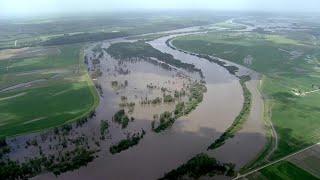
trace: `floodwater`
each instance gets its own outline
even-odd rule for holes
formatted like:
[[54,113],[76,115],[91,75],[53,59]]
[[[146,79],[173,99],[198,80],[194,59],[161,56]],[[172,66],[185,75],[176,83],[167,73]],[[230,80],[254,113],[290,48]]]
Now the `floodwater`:
[[[263,119],[263,101],[258,88],[260,81],[259,74],[247,68],[222,59],[218,59],[225,62],[228,64],[236,66],[240,69],[238,75],[250,75],[252,80],[246,83],[246,84],[252,95],[252,107],[248,118],[243,127],[232,139],[228,139],[222,147],[209,152],[210,155],[223,162],[231,162],[235,164],[237,169],[238,169],[256,158],[259,152],[263,149],[266,142],[265,133],[265,127]],[[166,53],[172,54],[175,58],[183,60],[188,63],[193,63],[202,70],[209,86],[211,82],[215,90],[218,83],[222,83],[225,87],[232,82],[232,77],[222,77],[218,75],[216,65],[204,59],[172,49],[165,44],[167,40],[177,36],[185,35],[184,33],[179,35],[173,35],[157,39],[150,43],[154,47]],[[220,104],[223,105],[229,106],[233,103],[239,103],[239,96],[242,97],[242,95],[238,95],[238,97],[234,99],[230,99],[226,98],[224,103]],[[215,110],[215,106],[209,103],[206,107],[213,111]],[[232,111],[221,109],[220,114],[227,114]],[[218,121],[216,124],[216,128],[223,125],[224,121]],[[211,117],[208,113],[202,116]],[[219,71],[225,71],[224,69]],[[228,73],[224,73],[229,75]]]
[[264,105],[262,97],[257,87],[259,86],[261,81],[259,75],[254,72],[249,71],[252,79],[248,82],[246,84],[248,88],[252,95],[252,104],[250,112],[248,118],[245,122],[242,129],[238,132],[237,132],[233,138],[228,140],[223,146],[217,149],[210,153],[213,156],[222,161],[230,161],[236,164],[236,168],[238,169],[242,167],[248,163],[256,158],[263,149],[267,141],[266,136],[265,138],[266,129],[263,118],[264,109]]
[[[175,104],[164,104],[145,107],[136,104],[134,111],[130,116],[135,117],[135,122],[130,122],[127,129],[121,129],[120,125],[110,122],[109,133],[110,138],[103,143],[99,157],[85,167],[60,175],[58,179],[156,179],[161,177],[167,172],[176,168],[200,152],[206,152],[220,161],[235,163],[238,169],[255,158],[262,149],[266,141],[264,133],[264,125],[262,120],[263,110],[263,102],[257,87],[260,82],[259,75],[249,69],[237,65],[241,74],[249,74],[253,79],[246,84],[252,93],[253,105],[249,117],[242,128],[232,139],[228,139],[225,145],[215,150],[207,151],[207,147],[225,131],[231,124],[240,111],[243,103],[242,89],[237,78],[222,67],[204,59],[169,48],[165,42],[176,35],[171,35],[149,42],[153,47],[163,52],[171,54],[176,58],[186,63],[190,63],[201,69],[205,78],[207,90],[202,101],[196,109],[187,116],[179,118],[169,130],[158,134],[151,131],[151,123],[153,114],[173,109]],[[143,90],[148,83],[173,89],[183,86],[181,82],[186,82],[187,78],[182,78],[177,75],[179,70],[173,70],[169,71],[143,61],[139,61],[131,64],[129,63],[121,67],[129,69],[130,73],[126,75],[116,74],[111,69],[116,66],[116,60],[105,54],[100,63],[100,70],[104,73],[94,81],[101,85],[103,94],[96,112],[96,117],[88,122],[87,132],[94,131],[99,131],[100,120],[110,120],[119,107],[120,97],[124,95],[128,96],[128,101],[137,101],[142,97],[147,96],[152,99],[160,94],[157,90],[149,91]],[[130,133],[139,131],[142,127],[147,133],[138,145],[114,155],[109,154],[108,148],[113,144],[124,138]],[[128,89],[114,89],[109,85],[115,80],[121,82],[128,81]],[[45,173],[33,179],[55,179],[54,175],[50,173]],[[123,39],[104,41],[102,46],[106,48],[112,43],[126,41]],[[94,56],[89,48],[84,52],[89,56]],[[90,62],[89,69],[93,68]],[[195,76],[189,73],[190,78]]]
[[[205,77],[207,91],[204,95],[204,99],[195,110],[188,115],[177,120],[170,129],[162,133],[158,133],[151,132],[150,127],[153,112],[149,113],[143,108],[137,107],[133,115],[138,117],[134,122],[130,122],[128,128],[123,130],[115,124],[111,124],[109,131],[112,138],[102,145],[106,147],[101,150],[99,157],[85,167],[60,175],[58,179],[156,179],[161,177],[167,172],[177,167],[191,158],[198,153],[206,151],[208,145],[221,135],[232,123],[234,119],[239,113],[242,107],[243,99],[241,87],[237,79],[228,73],[224,68],[200,58],[172,50],[166,46],[165,41],[170,36],[150,42],[151,45],[159,50],[168,52],[183,62],[195,64],[197,68],[201,68]],[[121,90],[117,93],[110,87],[110,83],[113,79],[108,69],[113,66],[102,60],[100,66],[103,75],[95,81],[102,86],[103,94],[100,104],[97,109],[95,120],[88,122],[99,124],[99,120],[104,119],[111,119],[113,114],[119,109],[118,104]],[[165,72],[160,68],[143,62],[139,62],[127,68],[133,72],[127,77],[120,75],[114,77],[120,82],[127,78],[129,83],[128,88],[133,84],[144,85],[138,83],[149,82],[164,84],[168,78],[172,80],[177,77],[174,75],[175,71]],[[134,132],[142,128],[146,129],[147,133],[138,145],[114,155],[111,155],[108,151],[110,144],[114,143],[125,137],[127,133]],[[167,106],[148,108],[148,111],[172,110],[174,106]],[[53,179],[55,175],[49,174],[43,174],[34,178],[37,179]],[[132,87],[135,91],[131,94],[139,94],[139,90]],[[112,58],[108,55],[104,55],[109,62]],[[108,41],[102,46],[106,47],[110,44]]]

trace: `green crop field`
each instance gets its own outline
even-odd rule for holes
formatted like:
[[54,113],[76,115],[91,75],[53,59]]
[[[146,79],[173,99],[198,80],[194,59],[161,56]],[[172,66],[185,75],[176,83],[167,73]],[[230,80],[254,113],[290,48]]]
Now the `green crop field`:
[[319,151],[320,149],[319,145],[316,145],[311,148],[304,151],[293,156],[288,159],[288,161],[292,163],[317,177],[320,178],[320,169],[318,168],[320,165],[320,156]]
[[[27,57],[0,60],[0,130],[0,136],[11,136],[19,134],[33,132],[60,125],[77,119],[88,114],[98,104],[98,97],[94,86],[89,77],[83,62],[80,45],[67,45],[63,46],[59,46],[49,49],[55,49],[54,53],[50,52],[43,48],[39,49],[30,49],[25,53]],[[36,50],[44,52],[36,55],[28,52],[36,52]],[[24,86],[22,83],[29,83]],[[15,86],[19,84],[23,86]]]
[[[244,65],[261,73],[264,75],[262,89],[263,94],[266,100],[272,104],[272,114],[271,119],[276,129],[279,139],[279,145],[277,149],[271,157],[271,160],[279,158],[302,148],[320,141],[320,91],[305,93],[307,92],[319,89],[320,81],[319,70],[320,72],[320,47],[314,46],[309,34],[305,33],[302,35],[287,32],[287,36],[279,34],[262,34],[255,32],[210,32],[210,33],[199,35],[192,35],[179,37],[173,40],[173,45],[179,48],[187,51],[216,56]],[[299,91],[300,95],[294,94]]]
[[287,161],[282,161],[273,165],[263,169],[256,173],[255,173],[246,178],[251,179],[272,179],[291,180],[297,180],[306,179],[311,180],[315,180],[319,179],[315,177],[309,173],[293,164]]
[[[43,18],[37,17],[29,19],[15,19],[11,21],[7,21],[0,19],[0,26],[4,28],[0,32],[0,136],[9,136],[41,130],[45,128],[56,126],[72,120],[84,115],[94,107],[98,102],[98,98],[92,83],[89,79],[88,75],[79,55],[81,47],[78,43],[94,42],[112,38],[154,32],[178,29],[193,26],[206,25],[226,18],[205,15],[201,15],[202,18],[191,16],[188,14],[173,15],[164,14],[158,14],[157,16],[137,13],[130,17],[125,13],[107,14],[103,16],[77,17],[53,17]],[[8,56],[8,54],[14,54],[14,56]]]

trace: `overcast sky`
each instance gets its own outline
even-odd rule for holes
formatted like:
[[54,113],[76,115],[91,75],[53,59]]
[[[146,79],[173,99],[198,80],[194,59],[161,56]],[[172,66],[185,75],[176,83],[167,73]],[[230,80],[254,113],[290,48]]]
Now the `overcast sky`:
[[320,0],[0,0],[0,15],[5,16],[18,16],[46,14],[56,14],[82,12],[106,12],[122,10],[135,10],[146,9],[150,10],[157,9],[201,9],[224,10],[257,11],[268,11],[313,12],[320,12]]

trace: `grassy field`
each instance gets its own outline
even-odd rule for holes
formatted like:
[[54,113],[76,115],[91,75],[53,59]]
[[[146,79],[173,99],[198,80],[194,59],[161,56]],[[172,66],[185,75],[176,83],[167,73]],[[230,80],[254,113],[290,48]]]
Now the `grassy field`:
[[[0,60],[0,92],[0,121],[0,136],[11,136],[19,134],[42,130],[48,128],[60,125],[77,119],[89,113],[98,104],[98,96],[84,66],[81,51],[81,45],[67,45],[54,47],[56,49],[55,53],[50,53],[45,49],[41,49],[44,53],[36,55],[28,52],[35,52],[32,48],[23,54],[28,54],[28,57]],[[29,82],[29,84],[24,86],[17,86],[14,88],[5,90],[6,88],[15,86],[15,85]]]
[[271,160],[279,158],[314,143],[320,141],[320,110],[320,92],[315,92],[303,95],[295,95],[294,90],[301,93],[318,89],[320,84],[319,68],[320,64],[320,54],[319,47],[311,45],[310,41],[304,40],[311,35],[305,34],[303,39],[300,34],[290,33],[286,36],[279,34],[269,34],[229,32],[220,33],[214,32],[203,35],[193,35],[176,38],[172,43],[177,47],[188,51],[212,55],[227,59],[251,68],[265,75],[262,91],[265,98],[272,106],[272,112],[271,119],[276,129],[279,139],[279,147],[271,157]]
[[264,179],[291,180],[297,180],[306,179],[311,180],[315,180],[319,179],[315,177],[302,169],[291,163],[287,161],[282,161],[278,163],[263,169],[257,173],[253,174],[246,178],[251,179]]
[[[99,41],[112,38],[154,32],[178,29],[193,26],[206,25],[227,18],[199,13],[196,16],[185,13],[160,12],[154,13],[132,13],[130,14],[126,13],[110,14],[85,15],[76,17],[55,17],[24,19],[0,19],[0,26],[3,27],[0,32],[0,136],[9,136],[38,130],[62,124],[85,114],[97,104],[98,98],[93,86],[88,77],[85,69],[79,59],[79,53],[81,48],[77,43],[84,42]],[[15,56],[4,58],[2,51],[8,51],[10,48]],[[32,48],[21,50],[20,47],[32,47]]]

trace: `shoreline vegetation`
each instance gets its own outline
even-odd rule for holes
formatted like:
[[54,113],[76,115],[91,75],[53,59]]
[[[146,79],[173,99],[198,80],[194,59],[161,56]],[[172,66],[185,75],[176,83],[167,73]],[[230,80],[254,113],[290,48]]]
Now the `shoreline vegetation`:
[[47,171],[52,173],[57,176],[65,172],[74,170],[86,165],[94,159],[95,157],[94,153],[98,150],[87,150],[84,148],[76,148],[75,150],[69,151],[63,155],[58,158],[52,155],[46,156],[42,155],[39,157],[30,159],[22,163],[8,159],[0,162],[0,179],[26,179],[31,178],[43,172]]
[[[112,88],[122,99],[118,109],[105,119],[103,109],[95,116],[95,111],[106,89],[101,86],[100,76],[111,74],[113,70],[100,69],[100,59],[105,59],[104,53],[108,52],[99,41],[117,38],[122,39],[122,42],[110,45],[123,45],[112,57],[119,60],[119,64],[129,61],[143,61],[154,64],[167,70],[184,70],[200,76],[193,79],[188,77],[187,86],[183,81],[184,96],[180,90],[176,92],[170,88],[158,87],[152,95],[141,98],[140,105],[152,105],[154,109],[161,111],[151,117],[151,128],[147,127],[148,133],[166,133],[178,118],[190,114],[202,101],[207,86],[200,67],[176,59],[169,53],[164,53],[147,42],[162,37],[167,38],[166,45],[174,50],[207,60],[227,70],[222,72],[237,77],[241,86],[243,99],[241,110],[219,137],[213,137],[204,148],[205,153],[197,152],[181,163],[179,155],[173,159],[180,164],[159,179],[197,179],[226,178],[263,179],[274,178],[317,179],[316,173],[319,160],[311,149],[300,154],[304,148],[319,142],[319,103],[320,77],[319,24],[313,16],[300,17],[263,15],[258,17],[237,15],[221,15],[202,12],[195,16],[185,13],[169,12],[158,14],[128,13],[103,16],[47,18],[0,22],[4,27],[1,33],[0,51],[4,50],[4,56],[0,58],[0,77],[3,81],[1,88],[2,92],[0,99],[2,110],[0,120],[0,179],[27,179],[40,175],[53,174],[57,177],[63,173],[71,177],[84,169],[87,164],[103,154],[130,153],[130,147],[139,149],[144,147],[144,141],[140,142],[146,133],[144,129],[133,130],[129,125],[135,127],[133,113],[136,104],[122,94],[122,84],[115,81],[111,82]],[[247,125],[255,93],[249,90],[247,85],[254,76],[239,75],[239,69],[244,66],[264,75],[259,88],[264,104],[263,114],[264,122],[268,128],[265,134],[267,141],[258,153],[246,152],[256,156],[235,172],[235,165],[226,160],[220,162],[210,155],[213,150],[227,144],[238,137],[240,130]],[[84,48],[92,43],[99,43],[86,58]],[[129,68],[120,68],[114,71],[120,75],[127,75],[131,73]],[[116,177],[116,173],[106,174],[97,170],[98,175]],[[163,96],[153,97],[161,90]],[[113,135],[114,127],[121,132]],[[179,84],[174,82],[178,90],[181,86],[179,79]],[[151,92],[154,88],[152,83],[148,88]],[[141,161],[142,167],[150,167]],[[144,168],[137,175],[144,174]],[[123,42],[132,39],[136,42]],[[187,31],[180,28],[190,27]],[[254,148],[262,147],[257,143]],[[248,159],[238,157],[240,161]],[[120,172],[125,172],[125,168],[121,168]],[[173,73],[172,78],[179,76]],[[161,105],[169,105],[167,109]],[[248,171],[253,174],[244,175]],[[258,109],[257,115],[262,114]]]
[[226,65],[226,63],[216,58],[213,58],[208,55],[193,53],[177,48],[170,43],[174,38],[169,38],[171,39],[166,40],[166,42],[165,42],[167,46],[175,50],[191,55],[208,60],[208,61],[216,64],[223,67],[224,68],[231,74],[234,75],[236,75],[236,72],[238,72],[239,68],[235,66]]
[[226,63],[216,58],[213,58],[208,55],[207,55],[192,53],[179,49],[169,43],[175,38],[170,38],[165,42],[167,46],[175,50],[195,56],[206,59],[211,62],[215,63],[225,68],[230,74],[234,75],[239,78],[239,81],[243,91],[244,102],[243,103],[242,108],[240,112],[231,125],[223,134],[210,145],[208,146],[207,150],[212,150],[217,148],[221,146],[225,143],[227,139],[232,138],[233,138],[237,131],[239,131],[242,127],[243,123],[245,122],[249,115],[251,107],[252,96],[251,93],[247,87],[245,83],[251,80],[251,78],[249,75],[239,76],[236,75],[236,72],[238,72],[239,68],[235,66],[232,66],[226,65]]
[[[270,156],[273,149],[277,146],[275,138],[276,138],[271,126],[271,112],[272,104],[271,100],[264,98],[264,112],[263,117],[266,127],[266,137],[267,141],[264,148],[263,149],[255,158],[244,166],[239,170],[239,173],[243,174],[261,166],[268,162],[269,162],[269,156]],[[260,85],[259,90],[260,92],[263,82],[264,84],[265,78],[263,75],[262,82]]]
[[197,68],[192,64],[184,63],[179,60],[175,59],[171,54],[164,53],[154,48],[149,44],[143,41],[138,41],[134,42],[122,42],[113,44],[106,50],[109,55],[116,59],[127,60],[138,58],[151,61],[153,57],[154,58],[158,59],[157,60],[162,62],[165,64],[184,69],[190,72],[197,72],[203,79],[203,75],[201,70]]
[[129,122],[130,121],[128,116],[126,114],[124,109],[119,110],[118,113],[117,111],[113,117],[113,121],[114,121],[121,125],[122,129],[124,129],[128,126]]
[[7,143],[5,138],[0,138],[0,160],[5,154],[10,153],[11,150]]
[[[193,72],[198,72],[201,78],[204,78],[201,70],[197,68],[192,64],[184,63],[179,60],[175,59],[172,55],[159,51],[143,41],[137,41],[135,42],[122,42],[113,44],[106,50],[108,54],[116,59],[123,60],[132,60],[136,58],[140,58],[144,60],[148,60],[149,62],[154,63],[152,57],[164,63],[162,66],[167,66],[170,65],[178,68],[182,68],[188,71]],[[151,124],[153,132],[159,133],[167,129],[172,126],[176,119],[184,115],[188,115],[192,111],[194,110],[203,99],[203,95],[206,91],[205,82],[206,81],[202,80],[193,83],[189,89],[189,96],[187,102],[181,102],[177,103],[175,108],[172,112],[166,111],[159,115],[154,115],[154,120]],[[175,100],[173,96],[169,95],[163,95],[163,102],[166,103],[174,102]],[[152,103],[156,104],[156,103],[160,102],[160,99],[155,99]],[[175,95],[175,97],[179,97],[179,95]],[[126,125],[122,126],[126,128]],[[169,70],[171,67],[169,66]],[[115,120],[118,118],[114,118]]]
[[196,82],[192,84],[189,90],[190,95],[187,102],[183,102],[183,101],[176,104],[174,111],[171,112],[167,111],[161,114],[160,115],[159,120],[159,124],[160,125],[156,126],[156,117],[155,120],[151,122],[153,123],[151,124],[153,132],[159,133],[167,129],[172,126],[175,121],[179,118],[185,115],[187,115],[191,112],[201,103],[203,99],[203,94],[207,91],[204,80],[200,82]]
[[176,169],[172,170],[164,175],[165,176],[159,179],[160,180],[167,180],[191,178],[194,179],[198,179],[203,176],[207,176],[211,177],[217,175],[224,175],[230,177],[234,177],[235,173],[234,169],[235,165],[230,163],[222,163],[218,161],[214,158],[209,157],[207,154],[202,153],[195,156],[189,160],[184,164],[183,164]]
[[111,146],[109,150],[111,154],[121,153],[119,152],[129,149],[130,147],[138,145],[139,141],[143,138],[146,133],[145,130],[142,129],[141,132],[137,133],[134,133],[132,136],[128,135],[127,139],[121,140],[118,144]]
[[[73,139],[68,137],[74,129],[81,128],[90,119],[96,115],[94,111],[88,115],[88,118],[82,118],[73,123],[55,127],[51,131],[51,136],[47,133],[41,134],[40,138],[33,138],[26,141],[25,146],[19,148],[37,148],[39,151],[39,155],[21,160],[11,160],[7,154],[11,152],[11,148],[8,144],[9,140],[0,137],[0,179],[26,179],[31,178],[45,172],[50,172],[57,176],[64,172],[76,170],[92,161],[98,157],[96,153],[101,150],[98,146],[91,148],[88,147],[88,138],[83,135]],[[45,153],[43,147],[42,143],[48,140],[51,144],[48,145],[49,149],[59,151],[59,155],[55,155],[50,153]],[[61,149],[68,149],[65,151],[61,151]],[[52,142],[57,141],[57,144]]]
[[[319,126],[318,120],[319,114],[319,102],[319,81],[318,73],[319,60],[319,48],[315,46],[314,41],[305,37],[312,37],[313,30],[302,33],[283,31],[276,31],[270,34],[256,31],[244,33],[222,32],[219,34],[213,33],[209,33],[202,35],[192,35],[174,39],[171,43],[177,47],[190,52],[212,55],[226,59],[254,70],[264,76],[259,89],[264,102],[264,112],[263,116],[266,129],[265,137],[267,141],[257,154],[244,166],[238,172],[244,174],[257,168],[297,152],[319,142],[318,130]],[[279,173],[274,167],[277,165],[274,165],[263,168],[247,178],[260,178],[265,170],[270,171],[268,177]],[[301,167],[301,162],[306,160],[302,160],[295,164]]]
[[233,122],[231,126],[217,139],[206,149],[210,150],[215,149],[221,146],[225,143],[227,139],[232,138],[233,138],[237,131],[239,131],[242,127],[243,124],[247,119],[249,115],[251,106],[251,101],[252,97],[251,93],[247,87],[245,83],[251,79],[250,76],[240,76],[240,82],[243,92],[244,100],[242,108],[240,112]]
[[[270,34],[256,31],[244,33],[222,32],[220,34],[210,33],[199,35],[185,36],[180,38],[176,38],[172,44],[187,51],[217,56],[226,59],[254,70],[264,76],[263,83],[260,91],[266,106],[270,106],[268,112],[266,120],[266,124],[270,126],[271,132],[267,132],[268,142],[262,156],[266,156],[266,162],[277,160],[288,155],[296,152],[311,145],[319,142],[319,112],[319,89],[318,85],[320,81],[318,74],[319,58],[319,47],[316,46],[315,39],[309,39],[315,31],[312,26],[316,25],[311,23],[306,27],[311,30],[303,33],[298,33],[294,31],[278,31]],[[259,161],[264,158],[259,157]],[[263,162],[255,164],[265,164]]]
[[100,125],[100,136],[102,137],[100,137],[103,141],[105,138],[105,136],[109,131],[108,127],[109,129],[109,124],[107,120],[101,120]]

